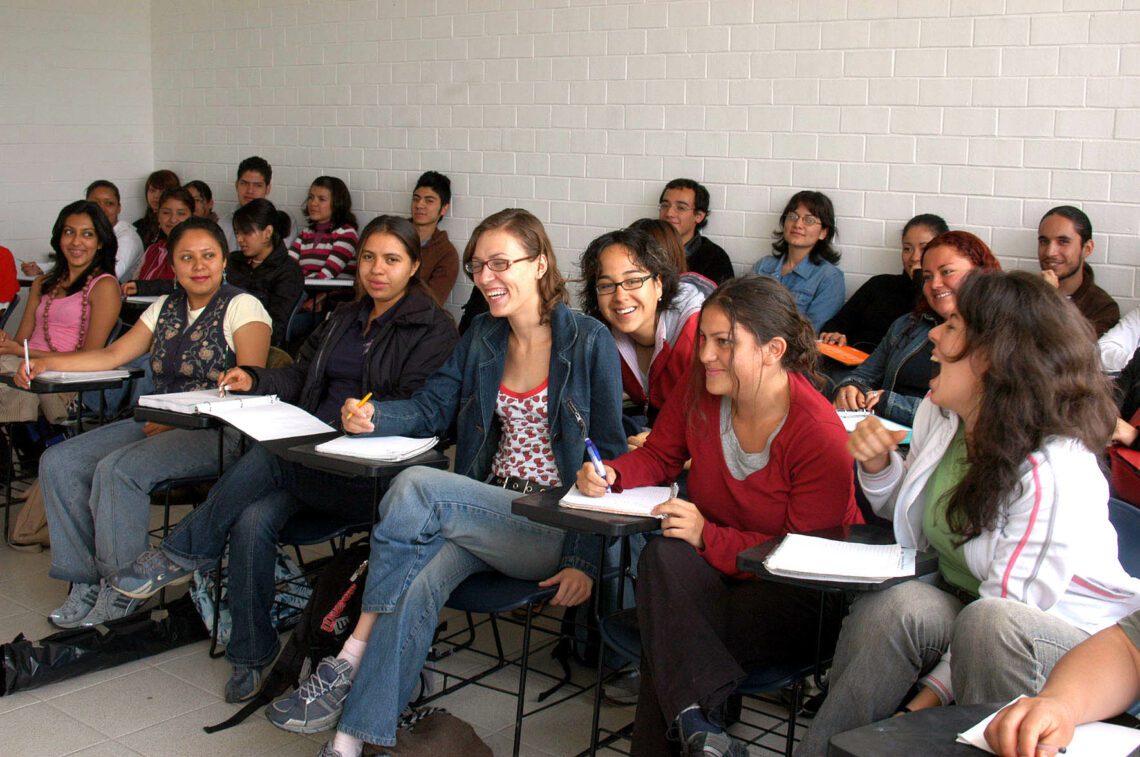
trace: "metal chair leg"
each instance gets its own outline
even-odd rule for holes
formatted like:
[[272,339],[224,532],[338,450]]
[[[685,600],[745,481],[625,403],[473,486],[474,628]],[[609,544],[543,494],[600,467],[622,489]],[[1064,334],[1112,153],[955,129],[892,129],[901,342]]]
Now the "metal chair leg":
[[[529,664],[529,651],[533,612],[533,603],[526,605],[526,616],[525,620],[518,692],[516,706],[516,714],[512,757],[518,757],[521,746],[521,732],[524,713],[526,682]],[[496,630],[496,642],[498,643],[497,625]]]

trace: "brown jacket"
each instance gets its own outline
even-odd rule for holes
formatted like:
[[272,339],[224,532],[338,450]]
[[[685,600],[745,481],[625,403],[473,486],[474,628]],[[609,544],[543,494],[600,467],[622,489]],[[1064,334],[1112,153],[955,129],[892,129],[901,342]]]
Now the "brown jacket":
[[1119,307],[1110,295],[1094,283],[1094,274],[1089,264],[1083,263],[1083,281],[1071,297],[1072,302],[1092,325],[1098,338],[1119,321],[1120,317]]
[[457,279],[459,268],[459,257],[456,249],[449,240],[447,232],[439,228],[421,249],[418,276],[431,290],[441,305],[446,302]]

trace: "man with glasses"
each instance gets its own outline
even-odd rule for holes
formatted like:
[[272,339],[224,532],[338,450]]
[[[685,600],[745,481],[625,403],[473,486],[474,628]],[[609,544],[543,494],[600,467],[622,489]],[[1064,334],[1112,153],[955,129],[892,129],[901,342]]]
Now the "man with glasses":
[[708,190],[701,184],[691,179],[677,178],[668,183],[659,197],[659,218],[673,226],[680,236],[688,263],[688,270],[702,275],[719,285],[736,275],[726,251],[700,233],[708,221],[710,198]]

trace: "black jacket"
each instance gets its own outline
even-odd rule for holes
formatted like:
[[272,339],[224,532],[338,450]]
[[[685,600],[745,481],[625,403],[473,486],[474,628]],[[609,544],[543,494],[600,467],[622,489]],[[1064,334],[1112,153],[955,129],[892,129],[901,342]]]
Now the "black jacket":
[[906,273],[876,275],[863,284],[835,315],[821,328],[821,332],[837,332],[845,335],[848,345],[870,352],[880,343],[895,320],[913,310],[921,289]]
[[[450,357],[458,340],[454,320],[428,294],[414,287],[408,291],[395,314],[380,325],[381,332],[374,339],[362,365],[360,397],[371,391],[376,400],[407,399]],[[326,392],[325,371],[329,354],[348,328],[355,326],[361,303],[352,302],[341,305],[309,336],[299,350],[296,361],[290,366],[278,369],[243,367],[253,378],[252,392],[259,394],[277,394],[280,398],[314,414]]]
[[249,259],[240,251],[230,253],[226,271],[228,283],[256,296],[266,308],[273,321],[272,346],[284,347],[286,329],[289,319],[303,292],[304,276],[299,264],[291,257],[283,244],[279,243],[266,259],[256,267],[251,266]]
[[718,285],[734,277],[735,272],[730,259],[724,249],[706,237],[702,235],[698,237],[699,243],[691,253],[686,249],[687,260],[689,270],[702,275],[711,280]]

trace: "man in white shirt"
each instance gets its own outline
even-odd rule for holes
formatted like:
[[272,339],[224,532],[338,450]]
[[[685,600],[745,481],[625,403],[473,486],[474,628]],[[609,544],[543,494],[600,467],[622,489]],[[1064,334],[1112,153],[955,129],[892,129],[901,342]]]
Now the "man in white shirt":
[[113,227],[118,243],[115,271],[116,278],[120,281],[126,281],[132,277],[141,261],[144,252],[142,242],[132,224],[120,218],[121,204],[119,191],[115,184],[107,180],[100,179],[93,182],[86,188],[85,196],[86,200],[96,203],[102,210]]
[[[272,189],[272,167],[265,159],[258,156],[250,156],[241,161],[238,167],[235,188],[239,208],[252,200],[264,198],[268,199]],[[219,219],[219,223],[226,237],[229,252],[237,250],[238,246],[233,227],[233,212]],[[288,234],[281,234],[285,247],[289,248],[293,240],[299,234],[299,227],[296,216],[288,209],[275,204],[278,210],[287,213],[291,222]]]

